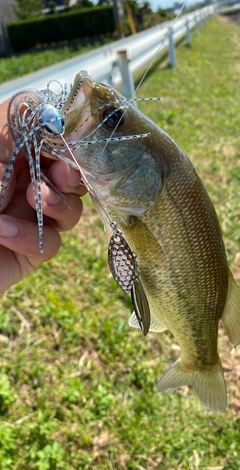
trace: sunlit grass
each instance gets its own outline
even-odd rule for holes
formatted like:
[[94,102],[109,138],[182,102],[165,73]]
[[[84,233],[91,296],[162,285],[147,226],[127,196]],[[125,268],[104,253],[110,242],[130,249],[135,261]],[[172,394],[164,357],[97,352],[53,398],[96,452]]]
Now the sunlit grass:
[[[180,353],[170,333],[149,334],[145,339],[141,333],[128,327],[127,320],[131,313],[131,300],[121,292],[110,275],[107,263],[107,242],[102,226],[86,198],[85,211],[79,225],[69,233],[63,235],[63,245],[58,255],[22,282],[3,295],[0,311],[1,370],[0,375],[0,469],[69,470],[165,470],[217,468],[227,470],[240,469],[240,446],[239,421],[240,401],[238,371],[240,360],[240,354],[230,355],[230,347],[221,333],[220,349],[228,383],[230,405],[224,414],[214,414],[205,410],[194,395],[186,387],[172,394],[157,394],[154,389],[159,377]],[[212,20],[194,40],[191,50],[182,44],[177,51],[177,68],[171,70],[160,65],[152,72],[139,92],[141,96],[164,96],[164,101],[157,103],[142,103],[141,108],[162,127],[187,151],[203,179],[216,206],[222,225],[229,259],[238,278],[240,270],[235,259],[239,249],[239,183],[240,177],[239,154],[239,69],[236,59],[239,55],[239,30],[235,26]]]

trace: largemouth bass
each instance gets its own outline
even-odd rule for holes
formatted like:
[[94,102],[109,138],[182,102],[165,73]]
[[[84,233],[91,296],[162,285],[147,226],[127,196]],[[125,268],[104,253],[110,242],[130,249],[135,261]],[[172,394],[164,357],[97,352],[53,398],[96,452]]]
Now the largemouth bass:
[[[240,293],[228,266],[221,232],[215,210],[199,176],[187,156],[174,140],[136,108],[132,103],[110,87],[96,82],[82,71],[76,78],[69,96],[61,110],[61,115],[65,115],[64,122],[64,138],[81,167],[89,184],[93,189],[91,197],[111,237],[112,227],[108,220],[114,221],[133,252],[137,253],[138,275],[146,295],[150,311],[150,331],[160,332],[169,329],[180,345],[182,355],[164,374],[157,385],[158,392],[169,392],[183,385],[191,385],[204,406],[213,411],[222,411],[226,409],[227,397],[224,376],[217,348],[218,336],[218,325],[220,318],[231,343],[235,346],[240,343]],[[42,149],[46,155],[69,156],[68,150],[53,128],[54,118],[49,131],[57,135],[45,137]],[[134,312],[129,320],[130,326],[139,326]]]
[[[108,86],[96,82],[88,76],[83,79],[80,89],[76,91],[81,76],[77,76],[70,96],[62,111],[67,113],[65,124],[65,137],[68,142],[89,140],[90,135],[96,141],[95,145],[74,150],[74,154],[87,175],[104,207],[121,230],[132,250],[137,253],[139,275],[148,300],[151,314],[150,330],[160,332],[169,329],[180,345],[182,355],[164,374],[156,386],[159,392],[172,391],[183,385],[191,385],[203,404],[209,409],[222,412],[226,407],[226,388],[222,368],[217,349],[219,319],[234,347],[240,343],[240,293],[228,266],[221,232],[215,210],[199,176],[187,156],[171,138],[129,102],[119,93]],[[105,143],[97,143],[111,136],[114,130],[114,137],[151,133],[149,137]],[[93,195],[94,202],[108,231],[109,221]],[[137,327],[134,312],[129,323]]]

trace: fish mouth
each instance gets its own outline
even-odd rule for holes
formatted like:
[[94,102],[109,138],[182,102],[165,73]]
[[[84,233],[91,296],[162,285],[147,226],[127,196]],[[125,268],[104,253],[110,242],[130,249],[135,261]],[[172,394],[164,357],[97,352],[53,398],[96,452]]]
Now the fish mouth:
[[[66,102],[60,112],[65,115],[65,129],[64,136],[69,138],[70,134],[76,134],[77,126],[79,131],[77,135],[79,141],[84,135],[86,129],[91,124],[91,107],[90,102],[93,94],[98,96],[100,101],[103,97],[106,103],[116,101],[114,90],[101,83],[96,82],[93,78],[88,75],[86,71],[80,71],[76,76],[70,93]],[[87,126],[81,125],[81,132],[78,126],[81,119],[82,123],[86,118]]]
[[[89,78],[92,82],[94,80],[92,79],[88,76],[86,71],[80,71],[75,77],[73,85],[68,97],[62,109],[62,113],[64,113],[69,114],[69,113],[72,108],[81,107],[86,98],[86,95],[91,91],[91,87],[89,84]],[[88,85],[88,90],[86,89],[86,85]]]
[[[86,113],[90,111],[89,107],[90,107],[88,98],[90,94],[92,89],[89,81],[85,72],[83,71],[76,75],[71,91],[66,102],[60,112],[65,116],[64,125],[64,134],[65,138],[69,137],[71,133],[74,133],[75,129],[79,127],[79,122],[81,117],[86,115]],[[79,139],[84,132],[84,127],[79,134],[75,135],[75,139],[77,138]]]

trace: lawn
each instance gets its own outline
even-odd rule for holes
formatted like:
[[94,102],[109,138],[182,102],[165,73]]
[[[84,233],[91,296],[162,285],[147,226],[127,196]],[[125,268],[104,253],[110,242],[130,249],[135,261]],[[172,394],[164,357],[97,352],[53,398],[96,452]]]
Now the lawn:
[[[122,293],[109,273],[107,262],[107,243],[103,228],[89,200],[85,197],[85,210],[81,221],[75,229],[62,237],[63,245],[57,256],[3,295],[0,310],[0,470],[183,470],[239,470],[240,463],[240,350],[233,350],[221,328],[219,332],[219,347],[228,387],[228,409],[220,415],[205,410],[189,388],[185,387],[171,394],[157,394],[155,388],[158,378],[179,355],[179,347],[169,332],[158,334],[149,333],[146,338],[137,330],[130,329],[127,321],[131,313],[131,300]],[[189,155],[206,185],[218,213],[224,236],[229,261],[238,282],[240,278],[239,188],[240,182],[239,88],[240,70],[239,63],[240,49],[239,28],[218,18],[206,24],[189,48],[182,43],[177,50],[177,67],[172,71],[163,62],[155,66],[138,92],[138,96],[164,96],[164,101],[140,103],[141,109],[175,139]]]

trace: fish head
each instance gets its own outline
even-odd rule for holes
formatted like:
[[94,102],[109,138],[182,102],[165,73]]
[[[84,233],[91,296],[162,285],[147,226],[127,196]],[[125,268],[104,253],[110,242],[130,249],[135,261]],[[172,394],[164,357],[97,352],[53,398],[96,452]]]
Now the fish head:
[[154,205],[156,199],[161,191],[163,182],[163,167],[158,148],[160,138],[156,139],[157,126],[142,114],[133,103],[118,92],[107,85],[97,82],[90,77],[81,72],[76,77],[72,90],[61,112],[65,115],[65,138],[99,199],[109,207],[113,207],[126,216],[133,215],[140,216],[148,209]]

